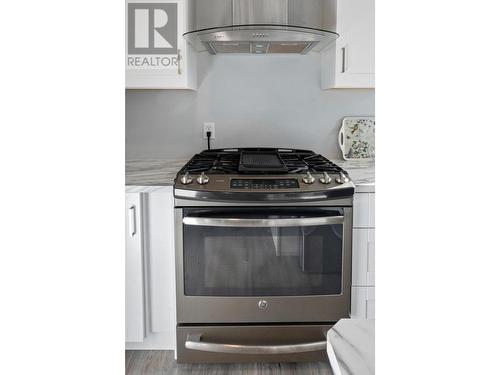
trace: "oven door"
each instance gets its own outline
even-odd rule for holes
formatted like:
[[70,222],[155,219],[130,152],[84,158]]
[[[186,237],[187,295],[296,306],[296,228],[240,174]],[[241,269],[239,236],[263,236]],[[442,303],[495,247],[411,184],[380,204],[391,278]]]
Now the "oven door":
[[309,208],[281,207],[245,208],[185,208],[176,210],[177,232],[177,318],[179,323],[198,323],[307,322],[330,322],[349,317],[351,276],[351,241],[352,207]]

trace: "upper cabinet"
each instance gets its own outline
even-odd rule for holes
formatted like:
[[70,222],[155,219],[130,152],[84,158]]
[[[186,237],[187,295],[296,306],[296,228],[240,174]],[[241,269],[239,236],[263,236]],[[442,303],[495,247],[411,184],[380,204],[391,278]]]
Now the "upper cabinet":
[[336,15],[336,29],[340,36],[332,46],[322,52],[321,80],[323,89],[338,88],[375,88],[375,0],[336,0],[334,8]]
[[187,0],[126,0],[126,88],[133,89],[196,89],[197,78],[196,53],[182,36],[186,31],[190,9]]

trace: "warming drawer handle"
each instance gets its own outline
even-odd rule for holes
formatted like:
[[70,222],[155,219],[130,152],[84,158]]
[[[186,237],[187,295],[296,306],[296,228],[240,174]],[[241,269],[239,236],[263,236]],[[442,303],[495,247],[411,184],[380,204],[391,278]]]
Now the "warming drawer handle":
[[282,354],[299,353],[326,350],[326,340],[286,345],[249,345],[227,344],[203,342],[201,334],[188,334],[185,343],[185,347],[188,349],[209,352],[223,353],[242,354]]
[[183,218],[183,223],[186,225],[219,227],[295,227],[314,226],[338,224],[342,224],[344,220],[344,216],[330,216],[322,217],[300,218],[276,219],[248,219],[226,218],[192,217],[188,216]]

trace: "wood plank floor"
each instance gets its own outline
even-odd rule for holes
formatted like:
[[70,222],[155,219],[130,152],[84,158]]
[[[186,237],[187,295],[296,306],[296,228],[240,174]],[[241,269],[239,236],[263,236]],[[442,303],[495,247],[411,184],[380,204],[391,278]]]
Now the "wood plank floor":
[[234,374],[241,375],[303,375],[332,375],[332,371],[328,362],[290,363],[262,363],[240,364],[177,364],[174,359],[174,351],[148,351],[126,350],[126,375],[154,375],[158,374],[165,375],[230,375]]

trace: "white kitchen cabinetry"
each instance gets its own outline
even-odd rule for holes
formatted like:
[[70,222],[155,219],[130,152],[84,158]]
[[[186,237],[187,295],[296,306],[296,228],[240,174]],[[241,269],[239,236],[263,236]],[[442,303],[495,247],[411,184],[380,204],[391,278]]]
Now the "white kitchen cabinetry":
[[356,193],[354,197],[353,210],[352,273],[351,317],[361,319],[370,319],[375,318],[375,193]]
[[353,257],[352,262],[353,266],[352,283],[353,286],[375,286],[375,228],[353,228]]
[[352,287],[352,293],[351,314],[351,318],[356,319],[375,319],[375,287]]
[[173,191],[171,186],[165,187],[152,188],[147,192],[141,193],[143,197],[143,209],[144,223],[143,227],[144,249],[145,310],[144,337],[141,341],[127,339],[126,349],[171,350],[175,349],[175,327],[176,323],[175,310],[175,266],[174,243],[174,214]]
[[336,29],[340,36],[332,46],[322,52],[321,63],[322,89],[339,88],[375,88],[375,0],[335,0],[336,24]]
[[168,187],[163,191],[148,193],[148,231],[147,231],[149,247],[149,272],[150,288],[149,292],[151,311],[151,324],[150,329],[152,333],[165,332],[169,333],[172,340],[169,344],[174,345],[175,329],[175,290],[174,285],[175,281],[174,232],[174,208],[172,187]]
[[353,228],[375,228],[375,193],[357,193],[354,195],[353,212]]
[[127,193],[126,196],[126,267],[125,281],[126,299],[126,309],[125,313],[126,321],[126,330],[125,334],[127,342],[142,342],[145,335],[145,317],[144,252],[143,221],[142,211],[143,205],[143,197],[141,193]]
[[189,5],[187,0],[127,0],[126,19],[126,88],[131,89],[197,89],[197,54],[182,36],[187,30],[188,15],[193,9],[188,9]]

